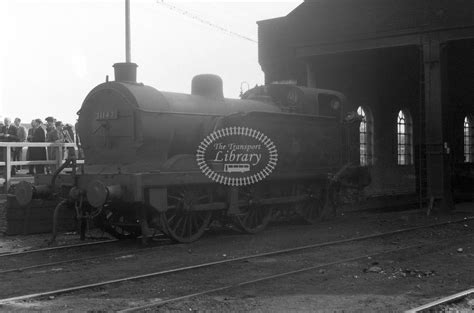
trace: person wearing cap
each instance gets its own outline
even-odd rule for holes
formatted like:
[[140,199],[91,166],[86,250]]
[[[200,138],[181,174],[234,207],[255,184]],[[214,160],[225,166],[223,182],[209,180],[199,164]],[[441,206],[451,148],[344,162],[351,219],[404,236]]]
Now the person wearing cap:
[[[49,134],[49,138],[47,133],[47,141],[49,142],[60,143],[64,143],[65,141],[65,137],[63,128],[64,124],[60,121],[56,121],[54,124],[54,128]],[[50,151],[49,158],[51,160],[56,160],[58,155],[59,147],[53,147],[48,150]],[[53,172],[56,170],[56,166],[52,165],[50,168],[51,172]]]
[[54,123],[54,127],[49,134],[49,138],[47,133],[47,136],[46,141],[49,142],[60,143],[64,142],[63,126],[64,126],[62,122],[61,121],[57,121]]
[[[25,142],[27,137],[27,133],[25,127],[21,125],[21,119],[17,117],[14,121],[14,125],[16,126],[17,130],[16,134],[16,138],[18,142]],[[22,157],[22,155],[23,147],[17,147],[13,148],[13,160],[16,161],[21,161]],[[19,170],[21,166],[17,166],[17,170]]]
[[17,139],[17,127],[13,124],[11,124],[11,119],[7,117],[4,120],[4,125],[0,131],[0,135],[3,135],[4,140],[2,141],[10,141],[8,142],[16,141]]
[[[74,143],[74,132],[72,128],[73,128],[71,124],[66,123],[63,128],[64,142],[67,143]],[[65,154],[65,159],[72,158],[77,158],[76,153],[74,147],[68,147],[66,150],[67,154]]]
[[[18,137],[17,136],[17,127],[13,124],[11,124],[11,119],[7,117],[5,117],[4,121],[4,125],[0,131],[0,135],[4,138],[3,139],[2,141],[11,142],[17,141]],[[12,167],[11,174],[16,176],[16,169],[13,165]],[[11,153],[13,161],[13,159],[15,148],[11,148],[12,153]]]
[[[49,116],[45,118],[46,124],[46,133],[45,142],[49,142],[52,143],[56,142],[59,138],[58,133],[55,126],[56,120],[53,116]],[[56,149],[52,147],[47,147],[48,160],[56,160],[57,149]],[[47,172],[54,172],[55,168],[54,164],[49,166],[47,168]]]
[[[28,129],[27,142],[32,142],[33,138],[33,132],[34,134],[36,120],[32,120],[30,124],[31,126],[32,127]],[[34,159],[31,159],[31,149],[32,149],[31,147],[27,149],[26,158],[29,162],[30,161]],[[29,165],[29,169],[28,174],[33,175],[34,175],[34,165]]]
[[[74,141],[75,134],[74,133],[73,126],[71,124],[67,123],[66,123],[64,127],[65,139],[66,139],[65,141],[69,143],[73,143]],[[67,131],[67,136],[66,134]]]
[[55,128],[55,124],[56,120],[54,117],[50,116],[48,118],[47,116],[45,120],[46,122],[46,142],[55,142],[51,140],[50,141],[49,137],[51,133]]
[[[42,123],[41,119],[36,119],[32,122],[33,130],[33,134],[30,142],[45,142],[45,130],[41,127]],[[46,160],[46,152],[45,148],[41,147],[30,147],[30,160]],[[35,165],[36,174],[44,174],[44,165]]]

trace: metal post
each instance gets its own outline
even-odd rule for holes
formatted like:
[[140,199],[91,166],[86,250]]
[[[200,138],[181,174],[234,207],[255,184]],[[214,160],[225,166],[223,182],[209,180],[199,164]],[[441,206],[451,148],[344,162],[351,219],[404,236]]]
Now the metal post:
[[314,71],[313,65],[309,63],[306,63],[306,67],[307,83],[307,87],[314,88],[316,88],[316,79],[315,77],[316,75]]
[[57,156],[57,168],[61,167],[63,163],[63,145],[59,145],[57,148],[56,153],[57,153],[56,158]]
[[11,147],[8,146],[4,148],[6,153],[4,154],[5,156],[5,194],[7,194],[11,184],[11,167],[10,163],[11,155]]
[[131,53],[130,34],[130,2],[129,0],[125,0],[125,18],[126,46],[126,62],[129,63],[131,62]]
[[433,201],[440,200],[441,210],[448,210],[454,207],[451,189],[450,166],[448,159],[449,157],[447,149],[445,149],[446,133],[444,126],[446,107],[446,62],[447,64],[446,50],[442,48],[442,44],[439,38],[433,37],[424,38],[423,47],[423,52],[425,75],[425,106],[426,136],[427,176],[427,195]]

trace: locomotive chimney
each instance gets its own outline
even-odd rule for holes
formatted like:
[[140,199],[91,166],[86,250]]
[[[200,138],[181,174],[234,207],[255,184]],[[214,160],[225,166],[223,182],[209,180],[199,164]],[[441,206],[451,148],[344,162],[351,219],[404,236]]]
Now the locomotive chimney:
[[215,99],[223,99],[223,82],[221,78],[217,75],[211,74],[203,74],[197,75],[192,79],[192,87],[191,94],[205,97]]
[[113,64],[115,76],[115,81],[122,82],[130,82],[135,83],[137,82],[136,78],[137,72],[137,64],[131,62],[131,42],[130,19],[130,0],[125,0],[125,44],[126,62],[122,63],[117,63]]
[[116,63],[113,65],[114,69],[115,77],[115,81],[122,82],[129,82],[136,83],[137,81],[136,77],[137,75],[137,69],[138,65],[135,63],[127,62],[123,62],[125,63]]

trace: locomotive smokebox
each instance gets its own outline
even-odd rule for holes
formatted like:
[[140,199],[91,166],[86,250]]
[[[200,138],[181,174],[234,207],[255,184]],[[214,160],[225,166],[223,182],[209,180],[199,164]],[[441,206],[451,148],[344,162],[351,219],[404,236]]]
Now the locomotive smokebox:
[[223,92],[223,82],[221,78],[217,75],[211,74],[202,74],[200,75],[196,75],[192,80],[192,92],[191,90],[192,95],[197,95],[209,98],[216,99],[224,99]]
[[138,65],[135,63],[126,62],[124,63],[116,63],[112,66],[114,67],[115,81],[122,82],[131,82],[136,83],[137,81],[136,76],[137,78],[137,69]]

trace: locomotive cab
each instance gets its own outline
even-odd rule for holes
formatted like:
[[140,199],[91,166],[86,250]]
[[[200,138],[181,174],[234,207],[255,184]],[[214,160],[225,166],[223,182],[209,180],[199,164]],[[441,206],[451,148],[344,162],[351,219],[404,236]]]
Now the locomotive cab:
[[242,95],[242,99],[251,99],[259,101],[266,101],[274,103],[281,108],[283,112],[302,114],[317,115],[337,118],[341,121],[343,109],[343,105],[345,101],[345,96],[341,93],[331,90],[311,88],[288,84],[274,83],[269,85],[256,87],[248,91]]

